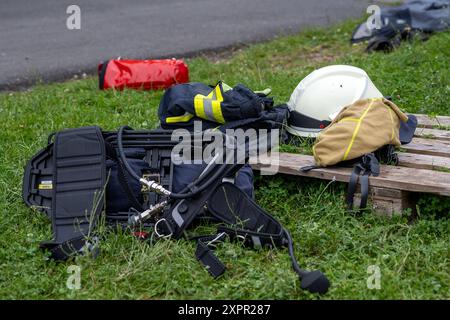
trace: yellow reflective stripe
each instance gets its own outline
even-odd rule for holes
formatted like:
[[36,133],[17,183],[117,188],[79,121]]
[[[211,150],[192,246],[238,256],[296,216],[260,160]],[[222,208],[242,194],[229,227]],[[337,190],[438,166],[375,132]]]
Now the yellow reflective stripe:
[[218,123],[225,123],[225,120],[223,116],[221,102],[223,102],[223,97],[221,92],[220,85],[217,85],[215,89],[216,95],[216,99],[218,100],[213,101],[212,105],[212,109],[214,117]]
[[166,123],[174,123],[183,122],[187,122],[193,118],[193,115],[189,113],[184,114],[186,115],[179,116],[167,117],[166,119]]
[[216,122],[221,123],[225,123],[221,108],[221,102],[217,100],[213,100],[215,101],[212,101],[212,108],[213,116]]
[[344,155],[343,160],[344,161],[346,160],[352,147],[359,130],[361,125],[362,121],[369,111],[373,104],[377,99],[371,99],[371,101],[369,105],[362,115],[359,119],[356,127],[354,132],[353,133],[350,143]]
[[214,121],[220,123],[225,123],[225,121],[222,113],[221,104],[223,98],[220,87],[218,84],[210,93],[206,96],[199,94],[194,97],[194,104],[195,114],[199,117],[206,120]]
[[386,105],[385,105],[389,112],[390,117],[392,126],[391,141],[391,143],[394,139],[395,134],[394,129],[394,122],[392,113],[392,109]]
[[347,121],[358,122],[359,120],[359,118],[356,118],[347,117],[343,118],[337,122],[343,122]]
[[215,91],[216,94],[215,95],[217,100],[221,102],[223,101],[223,97],[221,92],[220,85],[217,85],[214,91]]
[[199,117],[203,119],[207,119],[206,116],[204,108],[204,103],[203,99],[206,97],[200,94],[197,94],[194,98],[194,102],[195,114]]

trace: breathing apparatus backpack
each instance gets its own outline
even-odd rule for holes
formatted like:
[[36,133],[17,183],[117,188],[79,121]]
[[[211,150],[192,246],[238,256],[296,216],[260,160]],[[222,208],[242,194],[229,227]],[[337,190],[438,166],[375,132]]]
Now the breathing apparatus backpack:
[[[172,140],[172,130],[133,130],[128,127],[122,127],[116,132],[104,132],[98,127],[87,127],[60,131],[50,137],[48,145],[29,161],[25,170],[23,190],[25,204],[42,209],[51,219],[54,236],[52,240],[41,244],[42,248],[49,250],[53,259],[64,260],[76,254],[95,251],[98,246],[96,227],[101,216],[112,226],[119,225],[137,232],[142,236],[142,229],[154,239],[179,239],[185,237],[197,242],[196,257],[207,269],[214,278],[222,275],[227,269],[214,253],[215,245],[227,238],[231,241],[238,241],[249,247],[287,247],[294,270],[301,279],[301,288],[318,293],[326,293],[330,282],[320,270],[310,271],[301,269],[294,254],[293,242],[289,233],[278,221],[256,204],[252,197],[251,171],[248,166],[249,144],[240,145],[224,132],[227,127],[279,129],[288,115],[285,105],[261,112],[257,117],[238,120],[224,124],[217,130],[223,136],[225,162],[212,162],[194,168],[190,175],[196,177],[180,183],[174,189],[174,183],[182,174],[175,175],[176,170],[186,173],[189,168],[176,167],[171,158],[172,149],[180,142]],[[187,232],[193,224],[205,220],[218,223],[217,232],[211,235],[191,236]],[[235,158],[237,152],[244,150],[245,162],[227,161]],[[203,133],[190,132],[194,146],[196,136]],[[127,202],[121,201],[115,203],[114,199],[125,197]]]
[[380,172],[380,161],[395,165],[399,162],[394,148],[411,141],[418,120],[413,115],[407,116],[391,101],[384,98],[361,99],[343,108],[332,122],[317,137],[312,150],[316,165],[301,168],[302,172],[321,167],[331,166],[339,163],[353,165],[353,169],[349,182],[347,197],[348,210],[353,210],[353,200],[359,178],[361,186],[361,200],[360,209],[366,208],[369,188],[369,175],[378,176]]

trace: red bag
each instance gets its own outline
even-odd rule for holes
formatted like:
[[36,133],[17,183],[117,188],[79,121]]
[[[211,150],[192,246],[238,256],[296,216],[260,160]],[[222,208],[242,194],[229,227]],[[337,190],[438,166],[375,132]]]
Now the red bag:
[[184,83],[189,82],[189,76],[188,67],[182,60],[170,59],[162,60],[110,60],[103,63],[98,66],[99,84],[100,89],[114,88],[120,90],[126,87],[131,88],[148,90],[165,89],[175,84]]

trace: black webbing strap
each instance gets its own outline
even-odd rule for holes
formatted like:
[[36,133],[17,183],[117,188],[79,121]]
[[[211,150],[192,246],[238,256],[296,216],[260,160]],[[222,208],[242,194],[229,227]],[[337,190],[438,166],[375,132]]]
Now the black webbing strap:
[[57,261],[62,261],[66,260],[71,257],[78,254],[89,253],[95,258],[99,252],[97,243],[98,239],[95,237],[92,238],[92,241],[88,241],[85,236],[81,236],[76,238],[68,240],[60,244],[50,243],[45,242],[41,243],[41,248],[48,250],[51,254],[51,258]]
[[214,243],[219,241],[223,241],[225,233],[221,233],[211,236],[207,236],[198,238],[197,243],[197,248],[195,254],[198,261],[203,264],[210,274],[215,278],[221,276],[226,270],[225,266],[217,257],[214,252]]
[[[351,174],[348,186],[347,194],[346,199],[348,206],[348,210],[353,210],[354,200],[354,195],[356,191],[358,180],[360,177],[361,190],[361,200],[359,208],[361,209],[365,208],[367,201],[368,195],[368,174],[362,166],[358,162],[354,167]],[[361,172],[364,172],[361,178],[360,176]],[[363,179],[365,176],[367,179]]]
[[380,171],[379,163],[377,159],[373,153],[370,153],[363,156],[360,162],[355,165],[352,171],[349,182],[348,187],[346,199],[348,206],[348,210],[353,210],[354,202],[354,194],[355,194],[358,181],[358,177],[361,187],[361,199],[359,207],[360,210],[366,208],[368,199],[369,191],[369,175],[378,176]]
[[226,269],[225,265],[218,259],[214,252],[214,243],[224,240],[226,235],[232,240],[239,240],[243,245],[255,248],[272,247],[287,247],[294,271],[297,273],[301,282],[301,288],[317,293],[324,293],[328,290],[330,283],[324,274],[318,270],[314,271],[309,271],[301,269],[295,256],[292,238],[287,230],[276,220],[255,203],[249,196],[233,184],[229,182],[222,182],[213,191],[207,201],[207,208],[211,215],[217,220],[223,222],[218,227],[217,235],[210,236],[196,237],[197,241],[196,257],[207,269],[212,276],[216,278],[223,274]]
[[[241,229],[235,226],[229,227],[226,225],[218,225],[218,232],[226,233],[229,237],[231,241],[236,240],[242,242],[245,246],[258,249],[260,248],[264,248],[283,247],[287,244],[285,236],[283,232],[277,233],[267,233],[261,232],[245,229]],[[280,227],[282,231],[281,223],[276,222]]]
[[289,125],[300,128],[307,128],[322,129],[330,125],[331,121],[323,120],[319,120],[312,118],[294,110],[292,110],[291,112],[290,110],[289,121]]
[[322,168],[319,166],[314,165],[310,165],[308,166],[304,166],[299,168],[299,171],[305,172],[305,173],[310,171],[311,170],[319,168]]
[[[214,179],[207,189],[198,194],[193,197],[178,200],[172,203],[170,209],[165,211],[161,219],[156,222],[155,227],[155,232],[158,237],[170,237],[176,239],[178,239],[183,236],[185,231],[193,222],[197,218],[202,215],[205,206],[211,197],[211,194],[215,192],[217,186],[222,183],[222,179]],[[193,184],[185,188],[192,191],[196,190],[197,186]]]
[[208,270],[213,277],[217,277],[224,273],[226,269],[224,265],[216,256],[212,245],[216,242],[223,241],[226,235],[232,241],[238,241],[249,247],[255,248],[272,247],[282,247],[287,245],[284,230],[281,224],[259,207],[252,199],[233,184],[229,182],[222,182],[211,195],[208,201],[208,210],[215,219],[222,222],[218,227],[216,235],[197,238],[197,244],[196,257]]
[[247,247],[255,248],[274,247],[284,247],[287,245],[287,241],[283,233],[277,234],[270,234],[231,227],[224,225],[219,225],[216,235],[197,237],[197,247],[195,255],[198,261],[203,264],[211,275],[216,278],[223,274],[226,270],[225,266],[217,257],[214,252],[215,247],[215,243],[224,241],[226,235],[232,241],[238,241],[242,243]]
[[107,157],[114,161],[117,165],[118,179],[122,188],[126,195],[132,207],[141,212],[145,210],[139,201],[136,197],[129,182],[125,168],[123,163],[117,155],[116,150],[112,147],[110,143],[105,142],[106,149],[106,153]]
[[[283,229],[280,223],[267,213],[259,206],[246,194],[232,183],[226,182],[222,182],[214,191],[208,199],[208,209],[212,216],[223,222],[226,225],[232,226],[231,231],[242,230],[242,232],[251,234],[252,232],[275,237],[283,235]],[[222,230],[228,233],[226,228]]]

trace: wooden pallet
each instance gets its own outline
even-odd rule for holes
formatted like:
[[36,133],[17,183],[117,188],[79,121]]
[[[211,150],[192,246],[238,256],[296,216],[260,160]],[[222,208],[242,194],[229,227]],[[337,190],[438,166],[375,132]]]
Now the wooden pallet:
[[[411,143],[400,148],[398,166],[381,165],[381,172],[379,177],[369,177],[371,202],[376,212],[389,215],[402,213],[405,209],[410,208],[415,212],[416,193],[429,193],[444,196],[450,196],[450,117],[442,116],[431,118],[424,115],[415,115],[418,119],[418,127]],[[312,156],[298,154],[282,153],[277,157],[261,156],[257,159],[251,159],[251,164],[254,169],[262,171],[330,180],[348,182],[352,168],[336,166],[327,168],[314,169],[308,172],[303,172],[298,169],[304,166],[314,165],[314,160]],[[360,203],[356,198],[355,203]]]

